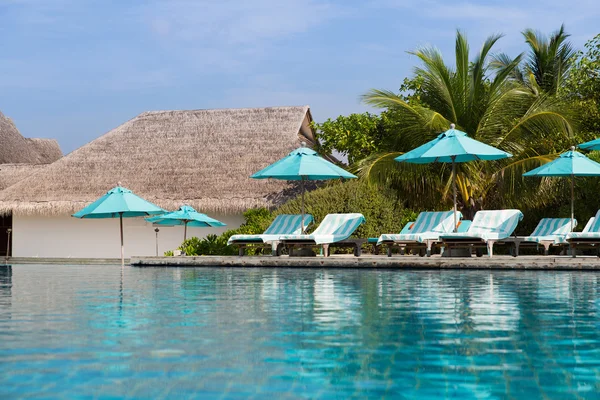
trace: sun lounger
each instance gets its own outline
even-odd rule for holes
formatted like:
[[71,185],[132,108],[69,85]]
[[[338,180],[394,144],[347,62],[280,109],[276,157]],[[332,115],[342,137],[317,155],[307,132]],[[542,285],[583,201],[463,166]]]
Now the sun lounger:
[[[567,245],[566,238],[567,234],[571,231],[571,218],[542,218],[530,236],[522,237],[523,236],[511,237],[502,241],[505,243],[510,243],[514,244],[514,257],[518,256],[520,247],[527,246],[544,247],[544,254],[547,255],[551,246]],[[575,219],[573,226],[577,226],[577,222]]]
[[458,232],[441,235],[440,239],[447,250],[449,256],[452,248],[461,247],[467,247],[471,248],[486,247],[488,251],[488,255],[492,258],[494,244],[508,238],[514,231],[519,221],[524,217],[520,210],[487,210],[477,212],[468,230],[463,233]]
[[[369,238],[367,239],[367,243],[371,244],[373,248],[373,254],[378,255],[379,253],[380,246],[378,243],[379,239],[380,238],[377,237],[373,238]],[[411,228],[415,225],[415,221],[411,221],[405,224],[405,225],[399,233],[400,234],[407,234],[411,232]]]
[[582,232],[571,232],[566,237],[566,242],[570,245],[572,257],[576,257],[576,248],[590,247],[599,249],[598,257],[600,254],[600,209],[596,215],[589,220]]
[[[387,254],[390,258],[392,254],[392,248],[396,246],[400,247],[401,251],[409,247],[424,249],[427,255],[430,256],[432,247],[438,241],[441,234],[449,233],[454,231],[454,220],[453,211],[446,211],[442,212],[424,212],[420,213],[412,228],[408,234],[384,234],[379,237],[378,244],[387,246]],[[459,213],[457,220],[463,216]]]
[[294,248],[299,248],[322,247],[324,256],[329,256],[330,247],[350,247],[354,249],[354,255],[359,256],[361,252],[361,245],[367,241],[364,239],[348,239],[354,232],[365,220],[363,215],[358,213],[349,213],[347,214],[328,214],[323,220],[313,233],[302,235],[282,235],[279,239],[280,243],[276,250],[276,254],[279,255],[282,247],[286,247],[291,254]]
[[[228,245],[232,245],[239,248],[239,256],[243,256],[246,247],[250,246],[255,247],[270,247],[274,254],[280,236],[288,234],[302,234],[302,215],[281,214],[277,216],[263,234],[256,234],[250,235],[240,234],[231,236],[228,241]],[[313,222],[313,216],[309,214],[304,214],[304,230]]]

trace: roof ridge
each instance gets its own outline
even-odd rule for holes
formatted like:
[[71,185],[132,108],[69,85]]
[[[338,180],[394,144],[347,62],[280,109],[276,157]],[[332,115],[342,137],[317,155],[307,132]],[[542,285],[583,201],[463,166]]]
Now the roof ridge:
[[145,111],[139,114],[134,118],[146,115],[153,115],[171,113],[203,112],[235,111],[263,110],[272,109],[290,109],[295,108],[304,109],[308,109],[311,107],[308,105],[291,105],[289,106],[276,106],[254,107],[228,108],[218,108],[196,109],[186,109],[164,110],[153,110]]

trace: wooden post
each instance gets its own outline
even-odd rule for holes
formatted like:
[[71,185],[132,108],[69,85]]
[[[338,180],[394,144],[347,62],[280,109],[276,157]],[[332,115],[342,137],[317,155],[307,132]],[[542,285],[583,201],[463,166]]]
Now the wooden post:
[[121,266],[124,267],[124,247],[123,228],[123,212],[121,212],[119,213],[120,221],[120,228],[121,248]]
[[301,177],[302,195],[302,207],[301,212],[302,216],[301,221],[301,230],[302,234],[306,234],[304,221],[305,219],[305,214],[304,195],[305,189],[304,180],[304,176]]
[[573,232],[574,228],[574,174],[572,174],[571,177],[571,212],[570,231]]
[[458,225],[457,216],[457,196],[456,179],[456,175],[455,156],[452,156],[452,170],[453,192],[453,199],[454,207],[453,205],[454,223],[453,232],[457,232],[457,223]]
[[158,235],[159,230],[158,228],[155,229],[156,237],[156,255],[158,258],[159,252]]
[[7,230],[7,247],[6,256],[6,260],[5,262],[7,263],[10,256],[10,242],[11,244],[10,238],[12,230],[13,229],[9,228]]

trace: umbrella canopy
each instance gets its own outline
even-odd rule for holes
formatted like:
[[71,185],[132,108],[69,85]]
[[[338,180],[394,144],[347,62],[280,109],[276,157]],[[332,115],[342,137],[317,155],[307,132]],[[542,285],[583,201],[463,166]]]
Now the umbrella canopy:
[[394,159],[399,162],[408,162],[418,164],[425,164],[437,162],[453,162],[457,163],[478,160],[494,160],[512,157],[511,154],[468,137],[466,133],[456,129],[454,124],[451,124],[451,129],[442,133],[436,138],[429,142]]
[[465,132],[455,129],[455,124],[451,124],[450,129],[442,133],[437,137],[429,142],[394,159],[399,162],[405,162],[417,164],[425,164],[437,162],[448,162],[452,163],[453,196],[454,204],[455,232],[457,223],[456,216],[457,207],[456,176],[455,163],[465,162],[479,160],[495,160],[507,158],[513,156],[511,154],[503,151],[471,138]]
[[251,178],[258,179],[265,179],[269,178],[283,180],[325,180],[343,178],[356,178],[356,176],[350,173],[321,157],[313,150],[305,147],[301,147],[293,151],[287,156],[281,159],[252,175]]
[[187,205],[183,205],[176,211],[148,218],[145,219],[155,225],[170,226],[175,226],[184,225],[184,242],[187,237],[187,226],[196,227],[219,227],[226,226],[226,224],[210,217],[205,214],[197,212],[195,209]]
[[302,228],[304,231],[304,191],[304,180],[326,180],[344,178],[349,179],[357,177],[332,163],[319,156],[317,152],[306,147],[304,142],[301,147],[293,151],[287,156],[281,159],[252,175],[251,178],[258,179],[265,179],[269,178],[281,180],[290,180],[294,181],[299,180],[302,182]]
[[119,182],[119,186],[112,189],[93,203],[74,214],[72,216],[78,218],[90,218],[94,219],[113,218],[120,218],[121,249],[121,255],[122,267],[124,263],[123,218],[137,217],[165,213],[163,209],[134,194],[131,190],[121,187]]
[[600,138],[578,145],[578,147],[584,150],[600,150]]
[[564,153],[554,160],[524,174],[522,176],[531,177],[537,176],[540,177],[571,177],[571,231],[573,230],[574,220],[574,176],[600,176],[600,164],[588,158],[584,155],[578,152],[572,146],[571,150]]
[[561,154],[559,157],[554,160],[524,174],[522,175],[528,177],[534,176],[547,177],[584,176],[596,176],[600,175],[600,164],[590,159],[583,154],[576,151],[572,148],[571,150]]
[[86,207],[71,216],[78,218],[111,218],[124,217],[122,218],[145,216],[167,212],[159,207],[136,195],[131,190],[118,186],[109,191],[103,196]]

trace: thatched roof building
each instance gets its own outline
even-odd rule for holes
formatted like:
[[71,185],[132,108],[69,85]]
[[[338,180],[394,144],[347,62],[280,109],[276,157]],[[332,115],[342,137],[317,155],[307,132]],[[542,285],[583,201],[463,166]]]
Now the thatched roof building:
[[0,111],[0,164],[11,163],[20,163],[39,164],[50,163],[55,161],[63,156],[57,141],[50,139],[27,139],[22,136],[11,119],[5,116]]
[[0,192],[0,212],[12,212],[18,215],[55,215],[71,213],[90,203],[119,182],[136,193],[166,209],[174,209],[185,203],[205,212],[238,213],[252,207],[275,205],[285,200],[291,189],[289,182],[249,179],[251,174],[284,156],[305,141],[310,145],[316,139],[310,125],[312,119],[308,106],[246,109],[230,109],[145,112],[41,170]]
[[13,185],[37,172],[41,171],[43,168],[47,167],[47,164],[0,164],[0,191],[5,189]]

